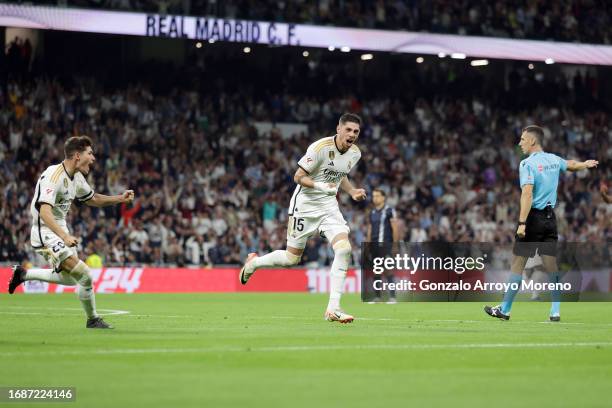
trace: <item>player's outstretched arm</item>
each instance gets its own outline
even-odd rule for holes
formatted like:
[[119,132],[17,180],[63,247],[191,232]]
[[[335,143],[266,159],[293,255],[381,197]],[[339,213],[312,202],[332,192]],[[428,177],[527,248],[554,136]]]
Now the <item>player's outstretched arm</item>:
[[71,247],[78,245],[78,239],[63,230],[57,223],[52,213],[52,206],[46,203],[42,203],[40,207],[40,216],[45,225],[54,233],[63,240],[66,246]]
[[356,189],[348,179],[349,178],[345,176],[342,180],[340,184],[340,189],[347,193],[351,196],[353,200],[357,201],[361,201],[366,199],[367,195],[365,189]]
[[596,160],[587,160],[583,162],[581,162],[573,160],[567,160],[567,170],[570,171],[578,171],[586,169],[595,168],[600,163]]
[[131,203],[134,199],[134,190],[126,190],[123,194],[111,196],[95,193],[93,197],[85,202],[89,206],[100,207],[104,207],[117,204],[126,203]]
[[329,195],[336,195],[336,184],[332,183],[315,182],[308,174],[305,170],[299,167],[294,175],[294,182],[304,187],[315,189],[323,192]]

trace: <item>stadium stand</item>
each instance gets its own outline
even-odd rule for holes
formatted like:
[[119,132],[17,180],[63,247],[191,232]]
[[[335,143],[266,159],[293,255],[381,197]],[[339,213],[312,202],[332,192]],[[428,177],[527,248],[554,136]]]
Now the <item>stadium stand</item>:
[[302,23],[311,24],[455,34],[609,44],[612,39],[610,31],[612,4],[604,0],[565,0],[552,2],[544,0],[521,0],[503,1],[469,0],[450,1],[446,0],[381,0],[373,1],[365,0],[355,1],[333,0],[306,1],[262,0],[199,1],[183,0],[43,0],[35,3],[42,4],[88,8],[98,8],[166,14],[205,15],[224,18]]
[[[364,155],[356,172],[350,175],[357,185],[388,190],[388,201],[402,216],[402,237],[407,241],[463,241],[512,242],[519,194],[516,169],[521,156],[516,145],[521,126],[537,122],[547,129],[545,145],[562,157],[611,157],[612,121],[602,96],[603,80],[577,70],[572,76],[563,71],[537,72],[506,63],[508,85],[504,87],[460,62],[402,65],[403,76],[382,78],[371,74],[371,84],[360,92],[358,76],[341,61],[320,59],[315,67],[303,58],[294,58],[275,74],[239,56],[201,59],[194,53],[192,65],[177,67],[147,65],[158,76],[127,78],[128,86],[113,86],[87,75],[50,76],[37,73],[35,62],[31,72],[21,76],[24,62],[15,60],[6,92],[0,93],[0,223],[1,263],[33,257],[29,244],[30,200],[36,178],[47,166],[62,160],[61,142],[71,134],[89,134],[96,142],[97,163],[89,181],[97,191],[117,194],[127,187],[135,188],[137,199],[132,207],[94,209],[84,206],[72,213],[75,235],[81,237],[84,255],[98,254],[109,264],[239,264],[249,251],[265,252],[285,245],[286,210],[294,185],[292,178],[298,159],[312,141],[331,134],[338,116],[347,110],[361,114],[366,122],[358,143]],[[611,178],[610,168],[604,164],[598,176],[586,183],[580,173],[564,176],[560,191],[560,236],[569,242],[611,239],[611,206],[604,205],[597,192],[598,181]],[[357,205],[341,194],[342,207],[353,232],[356,262],[360,243],[364,238],[365,204]],[[318,240],[306,259],[328,265],[333,256],[327,244]],[[289,134],[276,125],[265,131],[256,124],[285,122],[307,125],[307,131]],[[182,78],[184,86],[164,87],[163,77]],[[249,74],[252,85],[238,87],[231,79]],[[223,68],[225,82],[213,78]]]

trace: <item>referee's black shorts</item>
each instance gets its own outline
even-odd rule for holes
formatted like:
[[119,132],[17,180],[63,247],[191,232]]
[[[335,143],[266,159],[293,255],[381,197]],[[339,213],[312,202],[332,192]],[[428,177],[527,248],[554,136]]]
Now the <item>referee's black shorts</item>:
[[539,255],[557,256],[557,245],[558,237],[556,219],[554,211],[550,205],[541,210],[532,208],[526,221],[526,234],[524,238],[515,237],[515,242],[513,250],[514,255],[526,257],[533,257],[537,251]]

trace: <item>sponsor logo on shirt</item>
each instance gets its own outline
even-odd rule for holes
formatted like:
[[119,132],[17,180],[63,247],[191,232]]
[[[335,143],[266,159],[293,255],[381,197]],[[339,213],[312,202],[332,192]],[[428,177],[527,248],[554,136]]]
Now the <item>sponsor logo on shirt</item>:
[[552,164],[544,165],[544,166],[540,164],[539,166],[538,164],[538,169],[540,172],[545,171],[555,171],[560,169],[560,168],[559,164]]
[[343,179],[347,174],[348,173],[326,169],[325,169],[323,173],[326,182],[333,183],[337,183]]

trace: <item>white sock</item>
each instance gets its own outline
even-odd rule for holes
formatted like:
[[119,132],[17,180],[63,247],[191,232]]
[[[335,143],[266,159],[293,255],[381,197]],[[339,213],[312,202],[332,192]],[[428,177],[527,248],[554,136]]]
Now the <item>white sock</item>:
[[254,258],[252,262],[249,264],[248,268],[254,270],[267,267],[288,266],[296,265],[299,261],[300,257],[296,255],[292,254],[285,250],[277,250],[262,256]]
[[88,266],[84,262],[80,261],[70,272],[73,277],[77,280],[77,295],[88,318],[98,317],[96,310],[95,297],[93,288],[93,284]]
[[88,318],[98,317],[96,310],[95,295],[92,286],[87,287],[80,284],[77,287],[77,295]]
[[340,308],[340,300],[344,289],[344,285],[351,254],[351,248],[350,243],[346,240],[341,240],[335,244],[333,248],[335,253],[330,273],[330,295],[327,310],[335,310]]
[[47,282],[60,284],[68,286],[73,286],[77,284],[76,280],[69,275],[66,271],[62,271],[58,273],[54,272],[53,269],[28,269],[25,275],[24,280],[28,281],[31,280],[35,280]]

